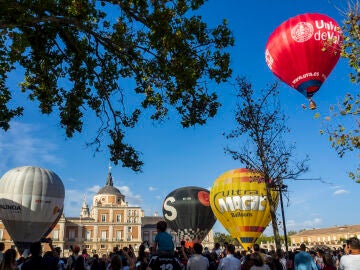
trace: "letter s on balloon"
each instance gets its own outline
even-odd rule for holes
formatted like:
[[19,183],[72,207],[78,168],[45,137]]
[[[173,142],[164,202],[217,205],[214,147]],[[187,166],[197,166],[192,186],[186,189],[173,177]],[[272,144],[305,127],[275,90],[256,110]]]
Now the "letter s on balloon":
[[168,205],[176,201],[174,197],[168,197],[164,202],[164,207],[163,207],[165,211],[172,213],[169,216],[167,213],[164,215],[166,219],[170,220],[171,221],[175,220],[177,216],[177,212],[176,208],[170,205]]

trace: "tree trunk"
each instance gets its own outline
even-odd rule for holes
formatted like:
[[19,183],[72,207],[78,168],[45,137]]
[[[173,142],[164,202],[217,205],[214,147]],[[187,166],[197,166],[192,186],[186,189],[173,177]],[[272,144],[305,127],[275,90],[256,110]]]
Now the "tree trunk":
[[279,231],[276,214],[277,203],[277,199],[278,195],[277,193],[275,198],[274,199],[271,195],[272,186],[268,183],[266,183],[266,188],[267,196],[269,203],[270,209],[270,213],[272,224],[274,237],[276,248],[276,250],[280,250],[281,248],[281,241]]

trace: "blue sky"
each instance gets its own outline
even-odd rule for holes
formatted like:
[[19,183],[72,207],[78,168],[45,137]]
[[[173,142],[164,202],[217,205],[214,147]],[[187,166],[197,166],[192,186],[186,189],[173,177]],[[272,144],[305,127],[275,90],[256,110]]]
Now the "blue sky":
[[[195,186],[210,188],[215,179],[225,171],[243,166],[224,154],[224,147],[229,143],[221,133],[228,132],[234,127],[233,114],[236,102],[234,88],[229,84],[222,84],[216,90],[222,105],[217,116],[209,120],[206,126],[181,129],[177,117],[171,116],[169,120],[162,123],[156,123],[143,118],[136,128],[127,132],[127,141],[143,153],[142,157],[144,162],[143,173],[135,173],[128,169],[111,164],[114,183],[126,197],[130,205],[141,206],[147,215],[151,215],[156,211],[161,213],[162,202],[168,193],[177,188],[185,186]],[[347,177],[347,171],[355,169],[358,160],[357,153],[349,153],[341,160],[331,147],[326,137],[321,135],[319,131],[323,126],[324,118],[329,112],[329,105],[338,103],[347,91],[359,91],[359,86],[350,84],[348,79],[349,69],[345,60],[341,58],[337,65],[314,98],[318,106],[317,112],[321,114],[320,119],[314,119],[314,112],[302,109],[301,104],[307,102],[303,96],[283,83],[280,84],[280,99],[282,108],[289,118],[288,125],[291,131],[287,139],[289,143],[296,143],[296,153],[299,159],[309,155],[310,159],[310,171],[302,178],[321,178],[321,181],[288,181],[289,201],[285,198],[285,211],[288,230],[295,230],[349,224],[360,224],[356,200],[360,195],[360,185],[353,182]],[[104,146],[104,151],[94,155],[93,150],[84,145],[92,139],[97,127],[96,119],[89,116],[83,132],[70,139],[66,139],[64,133],[60,128],[55,116],[42,116],[34,104],[27,103],[24,117],[15,120],[7,133],[0,131],[0,154],[2,158],[0,165],[0,175],[14,167],[28,165],[39,166],[50,169],[57,173],[63,181],[66,189],[65,208],[65,216],[78,216],[84,194],[90,206],[92,197],[105,183],[109,165],[109,155]],[[235,46],[231,49],[233,76],[246,76],[259,91],[276,80],[264,61],[264,48],[270,34],[281,23],[291,17],[304,13],[324,13],[341,23],[342,18],[337,8],[345,8],[346,1],[309,0],[295,1],[276,0],[268,1],[209,0],[200,10],[202,17],[212,26],[219,24],[223,18],[227,19],[235,37]],[[11,78],[10,84],[16,85],[20,77],[16,75]],[[222,225],[217,222],[213,230],[224,232]],[[15,96],[19,102],[24,100],[24,95],[16,92]],[[354,121],[346,119],[348,125],[354,125]],[[267,229],[266,233],[271,234],[271,230]]]

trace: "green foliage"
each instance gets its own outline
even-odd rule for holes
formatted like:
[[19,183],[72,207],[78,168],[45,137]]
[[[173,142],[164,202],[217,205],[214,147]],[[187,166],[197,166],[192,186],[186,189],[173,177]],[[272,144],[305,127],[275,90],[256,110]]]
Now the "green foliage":
[[293,231],[291,230],[287,232],[288,237],[289,236],[294,235],[298,233],[297,231]]
[[223,246],[225,242],[233,244],[239,243],[230,235],[225,233],[215,232],[214,235],[214,243],[218,243],[222,246]]
[[[360,111],[360,93],[357,91],[347,93],[343,100],[336,105],[330,108],[330,114],[332,114],[325,119],[332,122],[327,123],[327,127],[320,131],[321,134],[326,134],[328,137],[332,147],[333,147],[341,158],[349,151],[359,151],[360,147],[360,121],[358,116]],[[348,10],[344,12],[343,11],[345,19],[342,27],[344,38],[341,56],[347,59],[349,63],[349,65],[354,71],[350,73],[350,80],[355,84],[360,84],[360,5],[359,1],[353,2],[348,1]],[[349,171],[349,177],[358,183],[360,183],[360,162],[354,171]],[[346,126],[342,120],[347,120],[352,122],[351,126]],[[360,154],[358,156],[360,159]]]
[[[359,102],[360,104],[360,94],[352,95],[354,94],[347,94],[342,102],[338,102],[337,106],[333,106],[329,109],[332,117],[328,117],[326,127],[322,130],[320,132],[327,135],[332,146],[336,151],[340,157],[343,157],[347,152],[358,151],[360,150],[360,121],[358,116],[360,111]],[[359,183],[360,183],[360,164],[359,162],[356,170],[349,173],[349,177]],[[352,125],[345,125],[343,120],[348,120]]]
[[355,2],[348,2],[348,9],[345,13],[345,19],[342,28],[344,35],[343,48],[341,56],[348,59],[350,67],[354,69],[354,73],[350,73],[350,80],[354,83],[360,83],[360,5],[359,0]]
[[12,119],[21,115],[23,110],[22,106],[13,109],[10,104],[15,87],[6,85],[10,71],[18,73],[21,67],[24,71],[24,79],[20,84],[22,92],[27,93],[30,100],[38,102],[40,111],[45,114],[58,112],[61,126],[65,129],[66,136],[71,137],[78,132],[82,132],[85,111],[92,111],[99,119],[99,131],[93,142],[99,151],[103,134],[107,134],[111,142],[108,146],[111,154],[111,159],[116,165],[120,160],[123,166],[139,171],[142,165],[139,152],[125,142],[126,129],[134,127],[145,108],[151,111],[150,119],[157,120],[165,119],[171,106],[181,115],[181,123],[183,127],[205,124],[206,120],[215,115],[219,106],[215,92],[207,88],[209,80],[220,83],[225,81],[231,76],[230,57],[226,49],[235,42],[225,20],[213,30],[209,28],[195,12],[205,2],[201,0],[182,1],[145,1],[125,0],[121,1],[69,0],[12,0],[0,2],[0,128],[7,130]]

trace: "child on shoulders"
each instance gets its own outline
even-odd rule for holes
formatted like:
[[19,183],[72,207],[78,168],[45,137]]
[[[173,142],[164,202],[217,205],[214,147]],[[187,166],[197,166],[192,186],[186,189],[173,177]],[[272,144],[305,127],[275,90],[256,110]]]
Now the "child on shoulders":
[[173,255],[174,253],[174,245],[172,237],[168,232],[166,232],[167,227],[167,223],[164,221],[159,221],[157,224],[157,234],[155,237],[154,249],[152,249],[160,255]]

